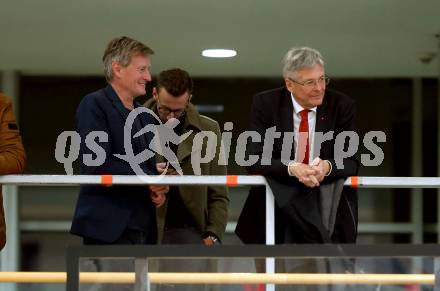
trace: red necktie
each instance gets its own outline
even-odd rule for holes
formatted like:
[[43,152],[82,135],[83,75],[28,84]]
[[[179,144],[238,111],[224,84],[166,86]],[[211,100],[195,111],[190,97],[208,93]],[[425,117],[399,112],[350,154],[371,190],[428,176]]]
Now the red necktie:
[[298,147],[298,151],[297,151],[300,159],[303,157],[302,163],[307,164],[309,163],[309,133],[308,118],[308,114],[310,110],[305,109],[300,112],[301,122],[300,120],[299,132]]

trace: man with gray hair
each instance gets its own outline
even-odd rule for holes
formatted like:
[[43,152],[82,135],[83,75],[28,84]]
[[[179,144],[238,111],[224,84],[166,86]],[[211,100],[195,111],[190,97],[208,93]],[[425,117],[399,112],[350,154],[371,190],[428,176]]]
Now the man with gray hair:
[[[317,50],[307,47],[297,47],[289,50],[283,60],[283,74],[285,86],[257,94],[253,99],[250,122],[250,129],[258,132],[261,136],[265,136],[266,130],[275,126],[281,136],[274,137],[273,150],[269,153],[264,149],[264,141],[249,143],[248,154],[260,156],[260,160],[248,168],[248,173],[263,175],[267,178],[274,193],[276,203],[275,222],[276,243],[354,243],[357,235],[357,193],[351,189],[342,189],[344,178],[357,175],[358,163],[354,157],[343,158],[343,167],[337,167],[335,152],[335,138],[340,132],[355,130],[355,101],[342,93],[326,88],[330,81],[325,73],[323,58]],[[236,233],[246,243],[265,243],[264,216],[265,210],[264,187],[252,188],[238,222]],[[348,145],[344,139],[344,148]],[[324,195],[323,190],[330,193]]]
[[[81,174],[86,175],[135,175],[136,173],[128,162],[116,156],[125,154],[124,138],[126,134],[124,128],[129,112],[143,106],[133,100],[137,97],[146,94],[146,84],[151,81],[150,66],[150,57],[153,53],[152,49],[140,42],[131,38],[123,36],[114,39],[108,44],[103,56],[104,72],[108,86],[84,97],[78,107],[76,115],[76,128],[81,137],[80,157],[87,155],[96,160],[88,163],[82,159]],[[165,194],[168,190],[168,186],[112,186],[108,185],[85,185],[81,187],[71,228],[71,232],[82,237],[84,244],[100,245],[107,244],[157,244],[157,232],[155,206],[161,206],[165,200]],[[150,114],[143,113],[138,115],[133,123],[132,132],[127,134],[135,156],[147,148],[152,139],[152,134],[145,134],[135,138],[134,135],[145,126],[156,122]],[[139,164],[144,173],[150,175],[157,175],[155,158],[151,158]],[[89,144],[95,145],[94,151],[87,146],[85,140],[94,132],[103,132],[108,138],[95,137]],[[97,159],[97,152],[105,151],[105,160],[100,163],[95,163]]]

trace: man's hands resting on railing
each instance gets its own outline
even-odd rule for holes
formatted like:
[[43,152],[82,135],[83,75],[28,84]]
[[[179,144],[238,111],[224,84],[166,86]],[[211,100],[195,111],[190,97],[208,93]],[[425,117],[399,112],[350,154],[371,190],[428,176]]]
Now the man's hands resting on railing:
[[289,175],[297,177],[299,181],[308,187],[318,187],[323,180],[325,176],[329,175],[331,171],[331,164],[326,160],[322,160],[319,158],[315,158],[310,165],[305,164],[296,162],[289,163],[288,167],[288,171]]

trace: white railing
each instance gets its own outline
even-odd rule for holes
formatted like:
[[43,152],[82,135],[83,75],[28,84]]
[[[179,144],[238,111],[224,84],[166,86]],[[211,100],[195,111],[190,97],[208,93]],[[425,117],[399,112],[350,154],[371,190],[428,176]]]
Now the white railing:
[[[11,184],[15,185],[34,186],[76,186],[88,184],[99,184],[108,186],[115,185],[130,185],[153,184],[178,185],[223,185],[232,187],[237,186],[262,185],[266,186],[266,244],[271,245],[275,244],[274,225],[274,199],[273,194],[265,178],[261,176],[248,176],[244,175],[234,176],[161,176],[159,180],[157,176],[152,176],[98,175],[6,175],[0,177],[0,184],[6,185]],[[345,185],[357,188],[440,188],[440,178],[436,177],[350,177],[346,180]],[[266,258],[266,270],[268,274],[273,274],[275,270],[274,258]]]
[[[115,185],[125,185],[148,184],[154,183],[159,184],[188,185],[194,184],[213,185],[243,186],[248,185],[265,185],[265,181],[264,177],[260,176],[236,175],[232,176],[163,176],[159,179],[155,176],[149,176],[103,175],[105,176],[97,175],[5,175],[0,177],[0,183],[5,185],[10,184],[14,185],[37,186],[76,186],[84,184],[105,184],[110,182]],[[370,176],[368,177],[350,177],[346,180],[345,185],[354,187],[365,188],[440,188],[440,177],[378,177]]]

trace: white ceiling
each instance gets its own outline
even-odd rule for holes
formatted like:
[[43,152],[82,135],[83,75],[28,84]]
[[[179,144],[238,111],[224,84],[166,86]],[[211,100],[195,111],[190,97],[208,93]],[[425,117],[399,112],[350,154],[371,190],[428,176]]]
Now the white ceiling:
[[[440,69],[438,57],[429,64],[422,64],[418,58],[420,53],[438,51],[438,44],[434,34],[440,33],[440,0],[311,0],[307,1],[283,0],[264,1],[259,0],[77,0],[0,0],[0,70],[19,70],[27,74],[101,74],[101,58],[105,45],[111,38],[122,35],[128,35],[144,42],[156,51],[153,61],[153,75],[163,69],[177,66],[187,69],[193,76],[280,76],[280,61],[287,48],[296,45],[314,46],[322,52],[327,63],[327,71],[330,75],[339,77],[436,76]],[[232,59],[205,59],[200,54],[202,49],[215,47],[236,49],[239,55]]]

